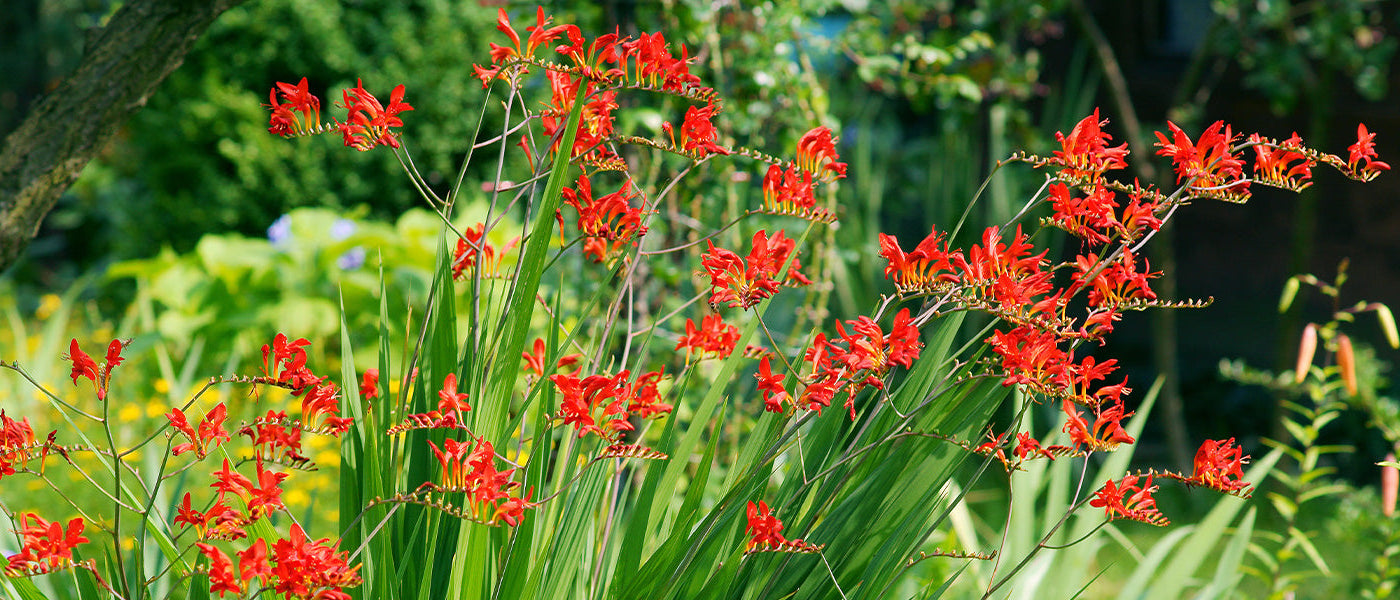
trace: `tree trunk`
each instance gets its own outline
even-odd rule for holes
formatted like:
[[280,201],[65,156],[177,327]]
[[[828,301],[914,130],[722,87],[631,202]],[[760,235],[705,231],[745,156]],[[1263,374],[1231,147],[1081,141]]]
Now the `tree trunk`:
[[0,157],[0,273],[11,267],[35,236],[42,221],[64,191],[75,181],[87,163],[104,147],[124,121],[140,108],[165,77],[180,65],[185,55],[218,15],[245,0],[131,0],[125,3],[91,42],[79,66],[57,88],[38,102],[16,129],[5,138]]

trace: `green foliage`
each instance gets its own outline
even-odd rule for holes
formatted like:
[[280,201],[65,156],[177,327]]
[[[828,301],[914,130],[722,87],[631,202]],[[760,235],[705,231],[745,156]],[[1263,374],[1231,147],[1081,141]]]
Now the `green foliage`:
[[[1203,42],[1212,46],[1212,51],[1223,56],[1234,56],[1245,71],[1244,83],[1264,93],[1277,113],[1289,112],[1303,99],[1318,101],[1316,94],[1330,91],[1332,78],[1341,77],[1366,99],[1379,100],[1387,92],[1390,63],[1397,49],[1397,40],[1385,34],[1386,2],[1334,0],[1303,5],[1284,3],[1260,3],[1243,0],[1212,0],[1212,6],[1220,22]],[[1313,111],[1325,111],[1325,106],[1310,106]]]
[[121,258],[150,257],[166,243],[179,252],[191,251],[204,232],[260,233],[280,215],[296,207],[319,207],[353,215],[358,205],[370,208],[363,216],[390,220],[419,202],[399,184],[400,167],[389,153],[348,153],[322,140],[285,141],[266,134],[268,92],[276,80],[294,82],[306,75],[313,91],[325,99],[321,117],[329,125],[342,88],[354,87],[357,80],[382,97],[399,82],[415,91],[407,98],[419,123],[412,142],[417,164],[430,184],[444,190],[474,138],[475,120],[461,117],[478,113],[483,97],[462,51],[490,29],[495,10],[464,0],[426,0],[404,3],[343,3],[326,0],[272,0],[246,3],[223,14],[128,127],[123,135],[75,188],[84,219],[76,246]]
[[[168,248],[155,258],[122,262],[112,266],[107,275],[116,280],[131,278],[138,282],[138,302],[150,304],[155,331],[181,352],[202,341],[221,340],[220,347],[205,359],[204,368],[220,364],[229,354],[253,355],[266,340],[267,332],[281,332],[315,341],[319,347],[338,336],[342,311],[354,332],[376,330],[381,297],[397,315],[426,300],[441,229],[441,219],[424,209],[408,210],[393,224],[347,218],[346,214],[324,209],[307,208],[294,210],[273,223],[266,238],[249,238],[237,233],[205,235],[191,252],[179,254]],[[464,197],[459,229],[480,221],[486,210],[482,205],[466,206]],[[386,324],[402,340],[404,322]],[[487,237],[499,247],[507,244],[500,233]]]

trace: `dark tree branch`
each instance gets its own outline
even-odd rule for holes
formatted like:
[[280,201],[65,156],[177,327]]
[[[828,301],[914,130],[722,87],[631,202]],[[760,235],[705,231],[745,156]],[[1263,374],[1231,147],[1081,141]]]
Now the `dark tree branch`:
[[186,54],[218,15],[245,0],[131,0],[125,3],[93,40],[75,71],[34,106],[21,124],[5,138],[0,155],[0,273],[12,265],[35,236],[44,217],[90,161],[167,76],[180,65]]

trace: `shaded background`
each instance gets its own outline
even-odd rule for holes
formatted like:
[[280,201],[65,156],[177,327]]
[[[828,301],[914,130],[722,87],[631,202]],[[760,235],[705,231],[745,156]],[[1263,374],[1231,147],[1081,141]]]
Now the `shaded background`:
[[[951,226],[997,159],[1018,148],[1048,153],[1054,136],[1099,106],[1116,140],[1127,138],[1123,91],[1147,137],[1171,118],[1192,135],[1219,118],[1242,130],[1284,139],[1295,130],[1315,148],[1342,154],[1362,121],[1376,133],[1381,158],[1400,161],[1400,122],[1391,70],[1400,23],[1397,3],[1323,1],[1304,4],[1190,0],[1137,2],[843,2],[717,3],[665,2],[546,3],[548,11],[589,31],[664,31],[673,43],[686,42],[697,69],[728,100],[719,124],[737,144],[769,149],[789,147],[797,134],[821,123],[839,132],[852,175],[841,187],[843,265],[833,309],[844,316],[866,309],[875,294],[889,289],[873,244],[877,230],[897,235],[907,247],[927,233],[929,223]],[[390,221],[418,202],[389,152],[352,153],[325,139],[283,140],[266,134],[265,94],[271,83],[308,77],[329,121],[335,91],[359,81],[380,94],[402,82],[416,111],[406,115],[406,141],[429,182],[444,189],[472,138],[483,97],[470,65],[484,59],[497,8],[505,5],[522,29],[533,3],[252,0],[222,16],[194,50],[51,213],[25,259],[3,276],[18,305],[28,314],[50,293],[119,261],[190,252],[205,234],[235,232],[262,238],[276,218],[297,207],[325,207],[352,217]],[[1317,168],[1314,186],[1300,195],[1260,188],[1247,206],[1201,202],[1177,214],[1169,246],[1151,261],[1177,275],[1157,288],[1171,298],[1216,298],[1209,310],[1177,311],[1168,322],[1131,314],[1101,353],[1122,359],[1140,391],[1161,371],[1179,375],[1180,414],[1153,423],[1180,423],[1189,439],[1240,435],[1254,445],[1277,421],[1269,395],[1221,381],[1218,361],[1239,356],[1254,365],[1289,368],[1302,322],[1327,319],[1327,307],[1305,293],[1296,311],[1280,316],[1274,308],[1285,278],[1303,271],[1330,278],[1343,257],[1351,264],[1345,299],[1400,303],[1400,216],[1395,173],[1364,186]],[[9,0],[0,11],[0,134],[12,130],[34,99],[53,87],[80,59],[85,37],[120,3],[102,0]],[[964,232],[1007,220],[1041,177],[1025,170],[998,175]],[[1343,467],[1362,481],[1387,444],[1356,418],[1333,433],[1358,445],[1359,460]],[[131,299],[132,281],[112,278],[86,292],[90,301],[108,314],[119,315]],[[1167,430],[1147,436],[1139,457],[1171,467],[1186,467]],[[680,107],[625,111],[618,130],[646,128]],[[1364,318],[1351,332],[1393,362],[1371,319]],[[469,189],[488,177],[486,160],[468,172]],[[1120,81],[1105,60],[1105,49],[1122,71]]]

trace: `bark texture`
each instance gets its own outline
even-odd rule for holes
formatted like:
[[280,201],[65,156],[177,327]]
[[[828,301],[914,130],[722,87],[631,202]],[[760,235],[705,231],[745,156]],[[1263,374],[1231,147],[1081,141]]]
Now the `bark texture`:
[[129,0],[110,18],[107,25],[92,39],[79,66],[54,90],[39,100],[15,130],[5,138],[0,155],[0,273],[11,267],[36,235],[41,223],[63,192],[75,181],[85,166],[110,140],[123,122],[142,106],[160,83],[181,64],[183,58],[218,15],[245,0]]

